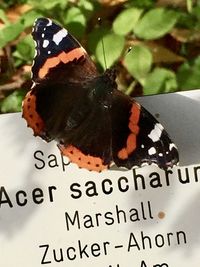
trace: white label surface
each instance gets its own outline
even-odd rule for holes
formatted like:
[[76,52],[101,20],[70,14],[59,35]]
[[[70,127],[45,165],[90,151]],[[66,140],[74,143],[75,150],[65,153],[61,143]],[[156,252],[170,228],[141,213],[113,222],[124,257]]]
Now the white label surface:
[[106,267],[197,267],[200,263],[200,157],[199,123],[200,91],[186,93],[142,98],[140,102],[151,111],[160,115],[160,120],[179,147],[181,166],[167,171],[160,170],[155,167],[146,167],[130,171],[105,171],[98,173],[80,169],[61,156],[54,141],[47,145],[40,138],[32,137],[32,131],[26,127],[25,121],[21,118],[21,114],[0,115],[0,266],[7,267],[38,267],[42,266],[57,267],[69,266]]

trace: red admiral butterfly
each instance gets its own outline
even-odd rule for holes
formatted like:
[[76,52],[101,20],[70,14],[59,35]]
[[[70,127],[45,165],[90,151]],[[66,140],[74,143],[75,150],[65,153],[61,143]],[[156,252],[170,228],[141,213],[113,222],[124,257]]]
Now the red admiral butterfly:
[[119,167],[124,167],[129,169],[147,164],[155,163],[161,168],[165,169],[178,163],[178,152],[176,147],[162,126],[152,115],[133,99],[125,95],[117,89],[116,79],[116,71],[113,69],[107,69],[102,75],[98,74],[96,67],[84,49],[75,38],[70,35],[67,30],[46,18],[38,18],[35,23],[32,34],[36,44],[36,55],[32,66],[33,82],[33,86],[30,92],[26,96],[23,103],[23,117],[27,120],[28,126],[32,128],[35,136],[39,136],[48,142],[54,139],[58,142],[58,146],[62,153],[81,168],[98,171],[109,168],[113,162]]

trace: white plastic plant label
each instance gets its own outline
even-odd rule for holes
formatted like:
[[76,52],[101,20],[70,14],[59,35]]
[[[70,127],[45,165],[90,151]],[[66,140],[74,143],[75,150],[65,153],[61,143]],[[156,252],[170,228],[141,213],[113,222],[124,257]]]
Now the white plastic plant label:
[[80,169],[75,164],[69,164],[67,158],[62,157],[54,142],[47,144],[40,139],[32,136],[32,131],[26,127],[25,121],[21,117],[21,113],[0,115],[0,264],[4,267],[33,267],[46,266],[61,267],[65,266],[110,267],[199,267],[200,259],[200,236],[199,232],[200,218],[200,134],[200,90],[188,92],[157,96],[145,97],[138,100],[152,113],[159,115],[159,119],[165,127],[179,148],[180,158],[180,166],[165,171],[151,166],[128,171],[110,170],[99,173]]

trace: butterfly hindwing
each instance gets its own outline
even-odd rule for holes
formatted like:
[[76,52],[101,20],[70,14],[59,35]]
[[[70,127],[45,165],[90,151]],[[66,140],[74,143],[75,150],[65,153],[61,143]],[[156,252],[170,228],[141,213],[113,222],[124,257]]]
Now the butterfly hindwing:
[[67,156],[72,162],[76,163],[80,167],[90,170],[102,171],[103,170],[109,168],[112,161],[111,140],[111,127],[110,118],[107,109],[103,109],[99,106],[95,106],[95,103],[94,103],[84,121],[79,126],[72,130],[69,134],[65,135],[68,139],[63,140],[63,144],[61,144],[60,148],[63,154]]
[[[37,100],[36,108],[42,119],[45,123],[45,135],[47,140],[53,139],[57,141],[59,145],[58,146],[63,154],[67,156],[73,162],[77,163],[80,167],[84,167],[90,170],[100,171],[109,167],[112,160],[111,147],[111,124],[108,110],[103,107],[101,103],[95,101],[91,93],[93,86],[89,83],[84,89],[84,85],[80,83],[71,85],[71,84],[66,85],[62,83],[57,82],[55,83],[44,85],[37,85],[34,89],[34,94]],[[44,132],[42,137],[44,140]],[[55,85],[57,88],[55,91]]]

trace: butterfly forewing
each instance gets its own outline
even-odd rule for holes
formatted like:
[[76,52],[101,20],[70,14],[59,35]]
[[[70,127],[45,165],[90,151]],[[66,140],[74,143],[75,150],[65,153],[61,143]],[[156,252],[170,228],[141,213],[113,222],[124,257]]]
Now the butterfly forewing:
[[97,71],[95,66],[85,50],[80,44],[68,31],[57,24],[46,18],[40,18],[36,20],[32,33],[33,37],[36,44],[36,54],[32,68],[32,73],[33,81],[39,83],[44,79],[48,79],[52,80],[57,79],[63,80],[63,82],[73,82],[82,81],[88,77],[97,75]]

